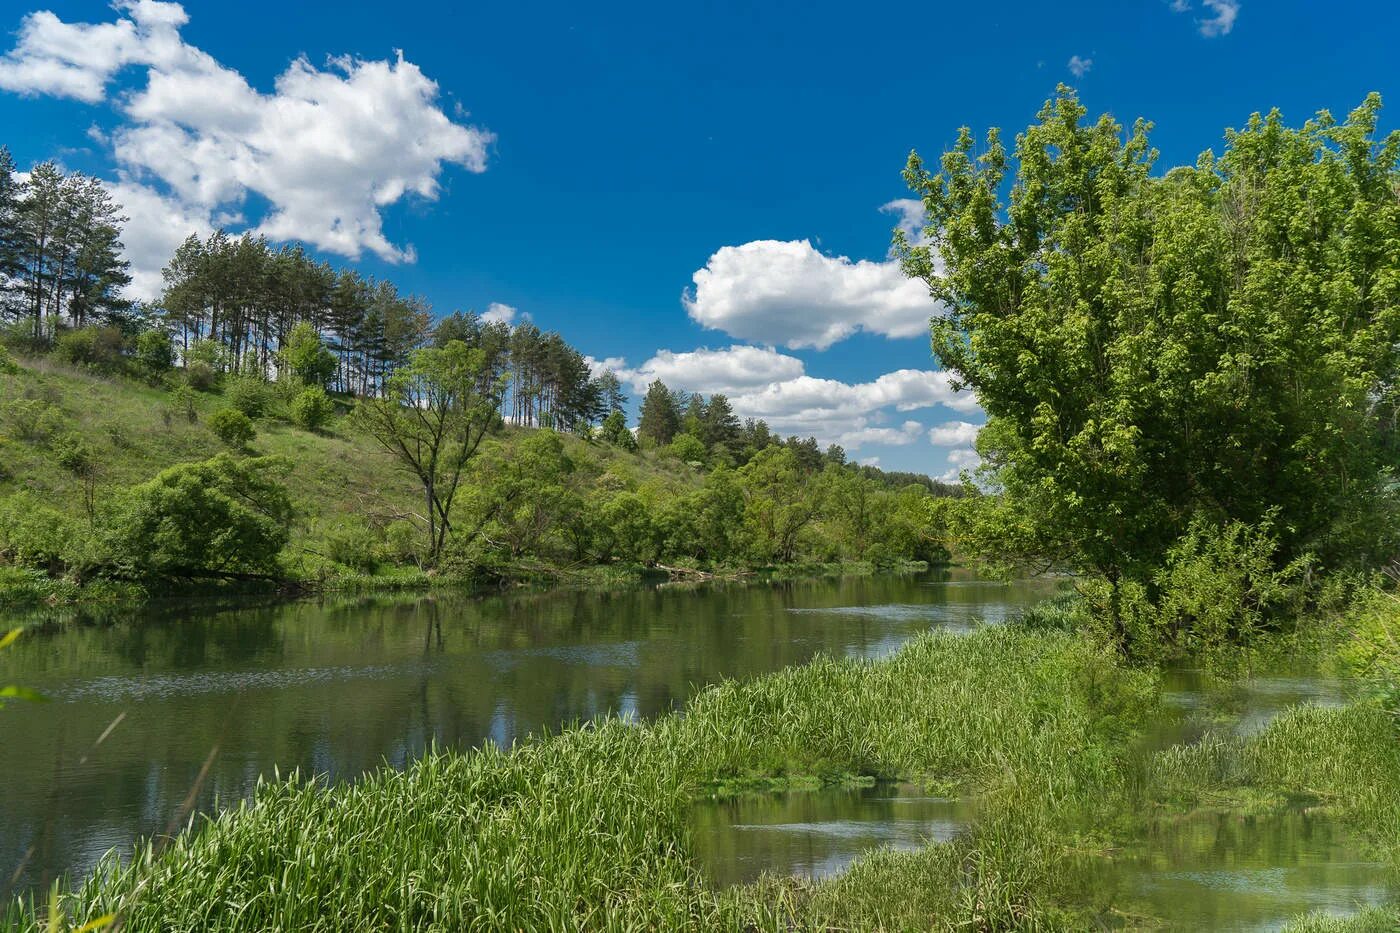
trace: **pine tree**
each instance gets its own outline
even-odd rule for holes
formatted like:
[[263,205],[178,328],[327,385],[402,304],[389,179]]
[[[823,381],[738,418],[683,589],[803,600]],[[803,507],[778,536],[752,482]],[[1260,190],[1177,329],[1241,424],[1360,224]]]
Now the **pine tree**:
[[651,383],[641,406],[638,434],[656,446],[663,446],[669,444],[678,432],[680,425],[680,413],[675,396],[665,384],[658,379]]

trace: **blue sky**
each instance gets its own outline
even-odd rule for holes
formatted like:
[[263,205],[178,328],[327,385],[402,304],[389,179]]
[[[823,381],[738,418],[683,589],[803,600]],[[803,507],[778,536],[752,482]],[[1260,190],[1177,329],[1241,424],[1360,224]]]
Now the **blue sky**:
[[1138,0],[1049,4],[606,3],[439,4],[60,2],[28,6],[19,0],[0,11],[0,137],[23,166],[48,157],[111,181],[133,219],[126,236],[140,286],[152,291],[170,243],[216,224],[308,241],[324,256],[394,280],[444,313],[459,308],[530,318],[641,384],[654,375],[696,391],[728,391],[742,413],[764,416],[782,431],[843,442],[855,458],[940,475],[967,463],[976,402],[950,394],[927,353],[924,296],[886,263],[890,229],[902,216],[881,206],[907,196],[898,174],[911,147],[935,158],[963,126],[1021,128],[1061,80],[1077,87],[1090,111],[1153,119],[1163,166],[1189,161],[1254,111],[1277,106],[1296,123],[1323,107],[1342,114],[1375,89],[1400,108],[1400,3],[1262,0]]

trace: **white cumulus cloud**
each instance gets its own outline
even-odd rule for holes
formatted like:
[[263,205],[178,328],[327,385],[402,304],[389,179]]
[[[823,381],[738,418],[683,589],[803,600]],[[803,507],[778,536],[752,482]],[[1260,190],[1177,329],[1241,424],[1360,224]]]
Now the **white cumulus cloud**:
[[690,316],[704,327],[720,330],[736,338],[776,346],[824,349],[860,330],[895,338],[916,337],[927,333],[929,319],[939,310],[923,282],[906,278],[895,261],[856,260],[822,254],[807,240],[789,241],[761,240],[719,248],[693,276],[694,288],[683,299]]
[[[502,323],[509,324],[513,323],[519,313],[517,308],[498,302],[492,302],[480,316],[482,321],[490,323]],[[529,315],[523,317],[528,320]]]
[[[128,243],[144,236],[175,241],[239,214],[251,195],[268,204],[253,231],[280,240],[300,239],[327,251],[354,258],[367,250],[388,261],[413,261],[413,247],[395,245],[384,235],[381,210],[411,195],[431,201],[439,196],[442,169],[452,163],[473,172],[484,172],[492,133],[451,120],[438,105],[438,86],[400,53],[393,60],[371,61],[339,56],[320,68],[303,58],[294,59],[275,81],[272,93],[260,93],[241,75],[183,40],[179,30],[189,19],[182,5],[151,0],[118,0],[115,23],[67,23],[48,11],[31,13],[22,20],[15,47],[0,59],[0,88],[22,94],[67,97],[93,104],[109,101],[123,120],[108,136],[121,175],[115,187],[133,221],[161,211],[179,226],[157,233],[128,233]],[[159,268],[140,247],[131,247],[136,290],[148,288]],[[112,81],[128,68],[142,71],[146,82],[118,95],[110,92]]]
[[1081,78],[1091,70],[1093,65],[1093,59],[1079,56],[1080,55],[1073,55],[1067,65],[1070,72],[1077,78]]
[[981,459],[975,450],[968,448],[949,450],[946,459],[948,469],[936,478],[944,482],[953,483],[960,481],[963,471],[974,472],[981,464]]
[[938,447],[967,447],[973,445],[982,426],[964,421],[950,421],[931,428],[928,433],[929,440],[932,445]]
[[927,431],[922,423],[908,418],[895,423],[896,414],[940,407],[960,412],[978,412],[977,401],[971,392],[954,392],[943,372],[905,369],[884,374],[871,381],[851,383],[807,375],[802,360],[770,348],[737,345],[721,349],[701,349],[684,352],[662,350],[640,365],[630,369],[621,358],[605,361],[640,394],[654,379],[661,379],[670,389],[706,394],[726,393],[737,416],[765,420],[776,433],[816,436],[821,443],[838,443],[852,450],[866,444],[907,445],[915,442]]
[[616,368],[620,375],[624,373],[639,393],[645,391],[652,381],[659,379],[671,388],[708,395],[718,393],[732,396],[754,391],[767,385],[797,378],[804,373],[804,364],[800,359],[766,348],[747,346],[733,346],[716,350],[705,348],[679,353],[668,350],[660,350],[636,369]]

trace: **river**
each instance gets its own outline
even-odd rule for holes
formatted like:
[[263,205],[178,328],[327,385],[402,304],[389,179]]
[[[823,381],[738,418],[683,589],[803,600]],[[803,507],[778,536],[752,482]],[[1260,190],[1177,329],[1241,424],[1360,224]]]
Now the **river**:
[[[127,848],[140,837],[175,831],[194,815],[244,800],[260,780],[296,770],[348,781],[383,763],[402,768],[432,743],[453,748],[499,743],[608,713],[644,720],[678,709],[695,691],[722,678],[752,676],[808,661],[819,653],[868,658],[885,656],[922,631],[1005,621],[1055,590],[1049,581],[995,583],[953,569],[920,575],[520,593],[500,596],[373,597],[221,606],[189,602],[160,604],[31,632],[0,655],[0,680],[40,690],[49,702],[12,704],[0,713],[4,819],[0,821],[0,895],[41,888],[63,873],[81,878],[110,847]],[[1306,909],[1341,913],[1391,896],[1385,867],[1358,856],[1356,840],[1323,816],[1302,811],[1269,817],[1215,816],[1168,825],[1105,866],[1098,885],[1179,929],[1271,930]],[[697,803],[694,825],[696,857],[713,884],[741,883],[764,871],[826,878],[874,846],[911,848],[951,838],[975,822],[975,806],[898,784]],[[1229,728],[1252,733],[1294,702],[1342,703],[1342,685],[1305,675],[1258,679],[1238,685]],[[1152,745],[1196,740],[1200,731],[1189,711],[1212,699],[1193,671],[1168,671],[1163,688],[1167,714]]]
[[1048,583],[990,584],[956,570],[916,576],[850,577],[775,583],[639,587],[608,592],[559,591],[487,597],[362,598],[216,607],[189,602],[152,605],[109,618],[30,633],[0,655],[0,684],[23,683],[50,698],[45,704],[12,704],[0,713],[4,819],[0,821],[0,893],[45,885],[58,874],[85,875],[107,849],[182,826],[191,813],[206,812],[249,796],[259,778],[298,769],[344,781],[386,762],[401,768],[432,743],[461,749],[489,740],[504,744],[535,731],[609,713],[648,719],[675,709],[700,687],[726,677],[747,677],[807,661],[820,652],[867,657],[886,655],[919,631],[1005,619],[1049,593]]

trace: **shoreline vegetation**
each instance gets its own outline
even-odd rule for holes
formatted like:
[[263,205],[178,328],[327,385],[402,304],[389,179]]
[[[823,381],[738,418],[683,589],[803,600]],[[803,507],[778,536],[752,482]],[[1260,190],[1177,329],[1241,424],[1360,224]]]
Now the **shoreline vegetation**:
[[[104,291],[65,301],[65,275],[40,262],[16,274],[33,304],[5,330],[0,367],[0,588],[90,595],[191,580],[227,586],[294,579],[362,585],[426,575],[493,585],[520,570],[653,567],[684,576],[860,562],[876,570],[959,558],[1009,574],[1063,573],[1072,589],[1006,624],[921,635],[887,660],[830,659],[700,691],[680,713],[639,724],[604,718],[501,748],[432,752],[400,771],[384,768],[352,784],[328,786],[310,776],[265,781],[253,800],[105,863],[89,880],[9,905],[4,922],[26,930],[118,921],[127,929],[1065,929],[1150,927],[1158,918],[1102,873],[1161,827],[1202,815],[1324,814],[1343,823],[1388,873],[1387,899],[1346,917],[1296,916],[1293,933],[1394,929],[1400,921],[1400,482],[1400,130],[1381,137],[1378,94],[1340,120],[1325,111],[1298,127],[1257,113],[1194,164],[1159,170],[1147,121],[1093,120],[1064,86],[1013,143],[965,130],[933,170],[911,153],[904,178],[925,207],[922,231],[895,231],[894,254],[946,309],[932,324],[932,348],[953,386],[972,390],[987,419],[976,440],[981,466],[961,487],[849,464],[844,451],[739,421],[725,396],[684,396],[653,382],[630,428],[620,382],[553,335],[455,313],[433,323],[422,301],[251,237],[190,239],[171,260],[160,306],[131,308]],[[686,814],[697,797],[873,779],[906,779],[976,803],[970,830],[913,852],[875,851],[826,882],[777,878],[716,890],[694,861]],[[1253,732],[1232,731],[1201,709],[1198,734],[1158,743],[1167,676],[1182,664],[1210,679],[1223,707],[1260,671],[1302,659],[1346,678],[1344,705],[1291,704]],[[53,166],[31,174],[20,210],[66,188]]]
[[[299,775],[262,783],[253,799],[128,853],[113,852],[85,883],[10,904],[4,921],[13,928],[41,930],[54,907],[74,925],[115,913],[127,929],[641,928],[896,929],[939,927],[1078,929],[1152,919],[1101,881],[1116,854],[1159,826],[1206,813],[1281,814],[1303,805],[1343,821],[1374,857],[1400,876],[1400,757],[1393,715],[1365,689],[1365,669],[1349,663],[1357,693],[1345,707],[1289,707],[1255,735],[1206,734],[1195,742],[1158,748],[1144,742],[1163,712],[1162,677],[1061,626],[1084,606],[1072,597],[1057,597],[1008,624],[920,636],[895,655],[878,661],[826,658],[748,681],[723,682],[698,693],[682,711],[642,725],[609,718],[524,740],[510,749],[436,750],[401,771],[385,767],[351,784],[330,785]],[[872,851],[843,875],[821,882],[772,877],[726,889],[710,888],[694,859],[687,818],[692,803],[702,798],[857,783],[898,778],[974,801],[977,817],[965,834],[914,852]],[[1220,652],[1208,660],[1226,685],[1241,671],[1311,654],[1319,665],[1338,664],[1365,643],[1342,615],[1314,618],[1248,652]],[[1375,905],[1349,918],[1298,917],[1289,930],[1382,930],[1400,918],[1394,907]],[[1400,618],[1392,602],[1366,608]]]

